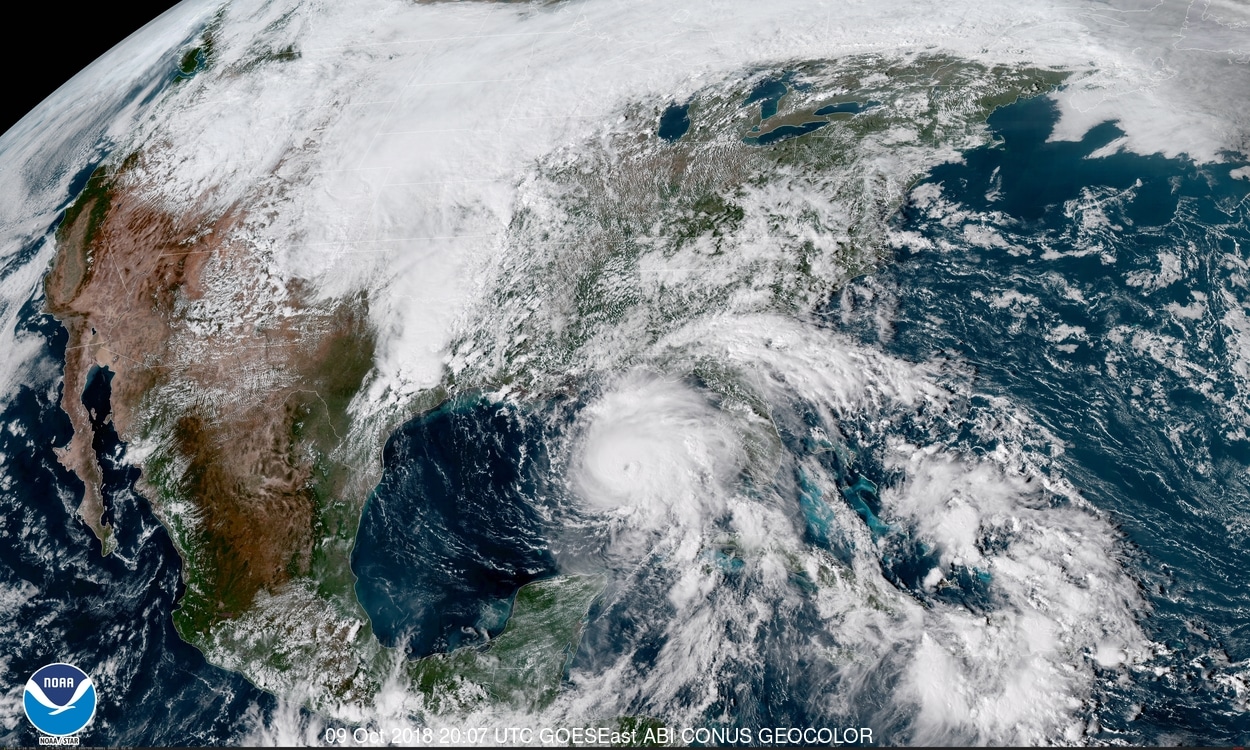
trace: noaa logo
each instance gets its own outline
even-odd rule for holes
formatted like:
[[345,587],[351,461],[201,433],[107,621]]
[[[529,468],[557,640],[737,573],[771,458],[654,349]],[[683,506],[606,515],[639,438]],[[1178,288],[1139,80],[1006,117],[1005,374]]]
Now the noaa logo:
[[25,684],[24,707],[27,718],[39,731],[52,736],[64,736],[73,734],[83,729],[93,718],[96,707],[96,694],[92,680],[87,674],[73,665],[62,663],[56,663],[41,667]]

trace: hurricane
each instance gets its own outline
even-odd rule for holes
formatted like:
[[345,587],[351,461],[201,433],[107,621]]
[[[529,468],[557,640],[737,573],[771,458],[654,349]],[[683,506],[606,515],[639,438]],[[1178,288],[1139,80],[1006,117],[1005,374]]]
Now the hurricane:
[[929,4],[458,2],[187,0],[86,69],[0,138],[0,535],[1,738],[9,745],[38,744],[21,710],[24,685],[43,664],[72,664],[92,679],[97,710],[80,741],[108,745],[776,745],[1233,745],[1250,733],[1250,596],[1242,583],[1250,564],[1250,324],[1245,10],[1231,3]]

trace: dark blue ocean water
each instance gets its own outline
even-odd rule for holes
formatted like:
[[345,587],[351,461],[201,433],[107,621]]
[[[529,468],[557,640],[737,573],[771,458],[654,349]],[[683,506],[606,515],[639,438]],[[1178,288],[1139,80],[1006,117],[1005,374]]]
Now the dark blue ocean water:
[[[927,175],[893,222],[900,238],[893,259],[831,299],[822,319],[863,344],[915,362],[954,361],[979,395],[965,409],[984,412],[986,395],[1022,406],[1058,439],[1057,469],[1124,534],[1117,554],[1149,606],[1140,613],[1146,636],[1161,646],[1138,670],[1104,670],[1082,715],[1092,719],[1089,741],[1226,745],[1250,738],[1250,722],[1228,680],[1250,660],[1250,487],[1250,395],[1250,326],[1238,341],[1235,315],[1248,307],[1246,198],[1250,185],[1228,175],[1235,164],[1196,166],[1187,159],[1098,152],[1122,134],[1112,122],[1093,129],[1079,142],[1047,142],[1058,113],[1044,96],[1000,109],[989,119],[995,142]],[[361,598],[383,637],[426,653],[454,645],[455,632],[474,636],[522,581],[554,570],[550,550],[565,543],[549,514],[526,511],[551,505],[539,478],[550,469],[542,448],[550,437],[513,408],[470,399],[450,403],[410,423],[387,445],[386,476],[366,510],[354,562]],[[848,560],[850,541],[831,518],[830,503],[846,503],[878,539],[882,573],[892,584],[923,602],[937,600],[978,613],[997,607],[988,571],[955,569],[940,592],[927,591],[921,579],[936,566],[936,552],[883,520],[877,486],[901,481],[881,463],[881,446],[855,442],[852,423],[845,435],[854,460],[810,443],[810,427],[823,427],[812,406],[798,403],[771,414],[790,456],[815,455],[839,482],[839,494],[823,493],[798,469],[787,487],[806,541]],[[861,694],[882,696],[831,715],[819,697],[844,690],[829,663],[804,657],[812,647],[837,648],[836,637],[823,634],[812,596],[753,636],[735,686],[705,712],[739,726],[867,723],[904,742],[910,718],[887,707],[893,684],[855,686]],[[626,658],[644,674],[654,666],[674,611],[665,598],[673,582],[658,560],[617,577],[592,608],[571,668],[592,675]],[[727,574],[715,596],[743,600],[760,596],[731,547],[711,551],[708,560]],[[922,416],[898,420],[898,436],[924,443]],[[768,80],[748,100],[776,103],[784,84]],[[970,437],[964,444],[973,452],[994,450],[994,440]],[[897,680],[899,665],[885,664],[873,679]],[[797,571],[791,583],[810,594],[817,587]],[[643,698],[631,710],[663,712]],[[1039,489],[1037,503],[1064,503]]]
[[85,403],[94,410],[107,504],[117,532],[118,548],[109,558],[100,557],[100,544],[75,514],[83,485],[57,462],[52,448],[67,444],[72,428],[59,406],[61,391],[59,373],[67,336],[57,321],[39,313],[36,300],[25,305],[20,328],[44,340],[44,352],[0,416],[0,452],[9,481],[0,497],[0,581],[11,594],[0,621],[0,675],[19,715],[6,717],[0,727],[0,745],[35,745],[38,736],[20,712],[21,686],[38,667],[57,661],[74,663],[91,675],[97,687],[98,707],[94,720],[81,736],[84,744],[131,745],[198,745],[234,742],[273,710],[274,700],[239,676],[208,665],[198,651],[177,637],[170,617],[181,589],[179,556],[145,501],[131,489],[136,472],[117,463],[121,448],[107,419],[109,374],[99,369],[87,389]]
[[[40,312],[43,298],[36,292],[22,307],[17,328],[41,341],[41,348],[0,413],[0,565],[0,610],[0,689],[15,713],[0,715],[0,745],[33,746],[39,738],[21,712],[22,685],[35,670],[49,662],[72,662],[92,676],[97,690],[96,716],[80,736],[84,745],[137,746],[237,744],[274,714],[276,700],[238,675],[209,665],[199,651],[180,639],[170,618],[182,590],[180,559],[169,536],[132,485],[138,473],[121,462],[124,450],[108,419],[111,373],[104,369],[93,372],[84,394],[63,394],[61,378],[67,335],[58,322]],[[73,429],[60,406],[61,398],[81,398],[91,411],[96,433],[93,443],[103,472],[106,519],[114,524],[118,548],[108,557],[101,556],[100,543],[75,513],[84,492],[82,483],[58,463],[53,449],[67,445]],[[51,233],[107,154],[111,144],[102,137],[88,163],[71,177],[65,199],[48,229]],[[155,70],[116,101],[143,108],[167,89],[174,79]],[[0,260],[0,279],[29,264],[43,248],[44,238],[38,238]],[[56,175],[73,157],[59,153],[31,166]],[[103,122],[115,111],[105,107],[96,113]]]
[[555,561],[547,543],[545,523],[537,511],[543,478],[548,474],[542,433],[527,423],[516,406],[473,396],[454,399],[406,424],[389,439],[383,452],[384,476],[364,509],[351,564],[358,579],[356,590],[380,640],[388,646],[404,646],[412,656],[422,656],[485,640],[503,631],[515,591],[524,584],[555,573]]
[[1153,744],[1241,744],[1250,739],[1250,715],[1235,707],[1235,692],[1221,680],[1230,664],[1250,659],[1250,502],[1246,364],[1248,333],[1238,333],[1240,315],[1250,304],[1244,269],[1250,252],[1247,207],[1250,184],[1228,175],[1238,163],[1198,167],[1185,158],[1093,153],[1122,134],[1112,122],[1094,128],[1080,142],[1046,142],[1057,117],[1053,101],[1044,97],[1001,108],[988,120],[998,142],[966,154],[963,162],[939,167],[918,186],[921,197],[938,184],[943,202],[913,201],[896,217],[896,228],[913,236],[902,239],[891,263],[854,283],[831,302],[829,322],[869,344],[915,362],[956,358],[974,366],[975,389],[1022,404],[1065,445],[1058,464],[1089,501],[1105,512],[1124,533],[1124,562],[1151,606],[1142,619],[1148,637],[1170,649],[1125,681],[1108,680],[1091,712],[1103,726],[1094,738]]
[[[851,284],[825,310],[825,322],[864,343],[912,361],[954,359],[972,366],[975,390],[1020,403],[1063,443],[1060,470],[1123,531],[1122,561],[1150,606],[1141,619],[1148,636],[1168,649],[1122,680],[1107,672],[1087,712],[1099,721],[1093,740],[1226,745],[1250,739],[1250,722],[1224,678],[1250,658],[1250,501],[1246,382],[1250,332],[1238,335],[1239,316],[1247,310],[1247,183],[1229,177],[1230,165],[1197,167],[1186,159],[1092,154],[1119,135],[1113,123],[1098,127],[1078,143],[1047,143],[1056,112],[1043,97],[1002,108],[989,121],[999,141],[929,175],[894,221],[902,239],[891,263]],[[109,372],[96,370],[83,397],[95,413],[107,501],[120,546],[108,559],[75,513],[82,485],[58,464],[52,449],[69,441],[69,424],[58,405],[66,334],[30,300],[24,309],[22,328],[45,342],[42,356],[0,416],[0,452],[10,482],[0,495],[0,580],[13,595],[0,622],[0,671],[13,698],[30,672],[51,661],[71,661],[94,675],[100,710],[83,741],[127,745],[234,743],[274,711],[274,699],[235,675],[213,667],[176,635],[169,620],[180,590],[178,555],[118,458],[121,449],[107,422]],[[555,572],[554,558],[569,547],[553,519],[548,430],[567,425],[577,405],[562,405],[566,418],[541,423],[511,406],[465,397],[411,421],[387,442],[384,477],[366,509],[353,561],[362,600],[384,642],[404,645],[415,655],[476,642],[501,628],[517,586]],[[820,620],[809,600],[751,637],[757,648],[743,664],[741,688],[707,710],[743,726],[822,719],[811,697],[842,690],[828,663],[804,658],[814,643],[802,624]],[[626,653],[644,667],[661,649],[670,581],[651,575],[645,563],[594,604],[573,668],[592,672]],[[864,451],[853,467],[828,450],[820,458],[842,480],[841,495],[818,492],[798,471],[792,478],[796,520],[810,543],[838,553],[848,543],[823,510],[844,501],[878,538],[900,539],[881,518],[876,486],[892,480]],[[881,560],[887,580],[922,599],[928,551],[891,541]],[[774,416],[788,452],[806,454],[813,411],[800,404]],[[708,559],[727,573],[726,597],[753,595],[732,548],[726,546]],[[974,570],[939,595],[976,611],[987,588]],[[36,735],[19,715],[0,723],[0,743],[32,744]],[[839,719],[871,722],[880,706],[861,705]],[[775,87],[759,90],[758,102],[782,96]],[[796,571],[795,587],[813,586]],[[937,185],[944,203],[928,201]]]

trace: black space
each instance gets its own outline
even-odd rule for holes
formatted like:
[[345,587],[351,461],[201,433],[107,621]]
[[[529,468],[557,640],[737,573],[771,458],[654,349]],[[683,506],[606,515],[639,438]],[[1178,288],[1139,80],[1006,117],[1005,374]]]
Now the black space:
[[0,133],[5,132],[28,112],[78,72],[118,43],[169,8],[177,4],[174,0],[131,1],[116,3],[64,3],[36,0],[11,7],[0,33],[0,70],[4,71],[6,84],[0,116]]

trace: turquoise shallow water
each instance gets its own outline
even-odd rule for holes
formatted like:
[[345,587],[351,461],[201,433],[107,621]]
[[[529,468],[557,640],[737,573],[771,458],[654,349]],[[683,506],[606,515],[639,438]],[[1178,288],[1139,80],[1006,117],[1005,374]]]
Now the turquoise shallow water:
[[555,564],[546,540],[544,524],[536,510],[545,461],[542,434],[529,426],[514,407],[477,398],[456,399],[402,427],[388,442],[382,457],[387,470],[364,512],[352,558],[353,570],[359,578],[356,590],[380,640],[388,646],[402,646],[414,657],[484,642],[502,631],[514,592],[523,584],[555,573]]
[[[961,408],[969,424],[1001,397],[1020,407],[1054,436],[1052,467],[1121,533],[1114,554],[1147,605],[1137,614],[1153,650],[1132,667],[1102,667],[1090,653],[1082,657],[1095,674],[1095,691],[1079,712],[1089,742],[1221,744],[1244,741],[1250,726],[1233,686],[1250,655],[1250,548],[1243,533],[1250,515],[1250,442],[1236,318],[1245,305],[1246,183],[1228,175],[1235,164],[1196,166],[1187,160],[1097,152],[1121,135],[1112,122],[1096,127],[1079,142],[1047,142],[1057,114],[1045,97],[1002,108],[989,119],[996,141],[930,173],[893,221],[897,246],[891,261],[832,298],[819,323],[908,361],[951,364],[976,395]],[[450,404],[404,428],[408,436],[446,430],[453,451],[435,452],[398,437],[388,452],[388,476],[366,514],[356,561],[389,556],[387,564],[358,565],[363,600],[384,633],[442,628],[418,650],[437,650],[503,599],[503,593],[438,579],[444,570],[485,570],[494,564],[510,582],[523,561],[530,576],[550,575],[572,543],[543,477],[550,469],[542,451],[585,403],[531,404],[532,414],[472,404]],[[844,503],[872,533],[885,580],[919,601],[990,614],[1004,605],[989,570],[955,566],[937,592],[923,584],[940,553],[883,508],[879,493],[904,480],[884,464],[884,444],[847,420],[842,449],[811,443],[808,429],[823,426],[812,408],[797,402],[771,414],[790,457],[814,456],[838,480],[840,493],[823,492],[799,469],[779,491],[793,496],[795,516],[805,542],[848,560],[853,543],[834,518],[833,504]],[[821,635],[814,582],[796,571],[790,584],[805,600],[744,644],[729,632],[726,641],[743,647],[732,696],[707,708],[708,721],[746,727],[762,723],[870,725],[899,742],[910,737],[910,716],[888,708],[903,667],[886,663],[859,695],[878,696],[834,711],[819,696],[840,691],[838,670],[806,656],[814,648],[837,648],[837,637]],[[663,625],[678,614],[664,598],[670,584],[656,561],[618,579],[593,609],[571,667],[591,675],[625,659],[642,674],[652,669],[667,639]],[[460,551],[423,570],[425,534],[386,523],[385,516],[408,517],[468,471],[492,478],[477,488],[494,498],[475,527],[454,532],[445,549]],[[725,572],[725,596],[762,597],[732,545],[708,551],[705,560]],[[995,436],[977,436],[954,420],[950,439],[973,455],[995,451]],[[892,436],[924,442],[921,421],[902,414]],[[544,509],[529,526],[495,522],[526,507]],[[461,613],[455,623],[429,616],[429,600],[456,601],[441,611]],[[990,534],[977,542],[989,550],[1013,543]],[[422,601],[414,603],[380,592],[401,590]],[[1037,503],[1067,503],[1039,490]],[[433,477],[438,493],[419,489]]]
[[1094,153],[1121,134],[1112,122],[1096,127],[1079,142],[1046,142],[1057,115],[1050,99],[1040,98],[1001,109],[989,120],[998,141],[928,175],[894,223],[902,234],[894,259],[879,272],[859,279],[831,303],[826,320],[867,343],[916,362],[956,358],[973,366],[976,389],[1021,404],[1061,441],[1060,469],[1123,532],[1122,559],[1150,606],[1140,617],[1148,636],[1162,647],[1146,669],[1125,671],[1125,680],[1108,671],[1092,713],[1101,725],[1095,739],[1188,744],[1244,743],[1250,735],[1250,719],[1227,678],[1245,670],[1250,654],[1250,550],[1245,531],[1250,512],[1250,442],[1246,435],[1245,336],[1238,323],[1250,300],[1243,273],[1250,245],[1247,206],[1250,183],[1229,176],[1238,163],[1197,167],[1186,159]]
[[[1001,396],[1022,407],[1057,438],[1056,467],[1123,533],[1116,553],[1148,606],[1138,616],[1156,651],[1139,669],[1103,669],[1081,716],[1090,720],[1087,740],[1156,744],[1233,744],[1250,737],[1250,723],[1232,686],[1250,659],[1250,500],[1246,386],[1240,321],[1248,305],[1246,197],[1250,183],[1229,177],[1230,165],[1197,167],[1185,159],[1093,154],[1119,135],[1113,123],[1102,125],[1077,143],[1047,143],[1056,113],[1044,97],[1001,109],[989,121],[999,140],[929,174],[893,221],[899,236],[892,261],[832,298],[818,324],[915,363],[957,361],[982,400]],[[29,302],[21,325],[45,341],[41,365],[5,409],[0,449],[16,482],[0,498],[0,534],[21,543],[0,545],[0,582],[17,592],[0,632],[12,684],[51,660],[73,661],[94,674],[102,699],[91,741],[145,745],[232,742],[274,714],[275,700],[229,672],[211,667],[175,634],[169,620],[180,589],[178,556],[117,457],[120,446],[103,431],[100,445],[108,504],[119,531],[119,553],[102,561],[92,536],[73,515],[80,488],[51,451],[69,438],[56,380],[65,334]],[[597,538],[566,530],[582,520],[564,508],[544,451],[586,402],[543,402],[528,411],[469,398],[448,404],[400,429],[386,449],[387,473],[364,517],[355,561],[361,597],[383,639],[421,653],[477,643],[501,629],[515,587],[594,557]],[[952,570],[950,584],[933,594],[922,585],[936,552],[911,539],[880,499],[900,479],[881,465],[881,447],[848,434],[854,461],[808,437],[819,421],[803,403],[774,414],[785,451],[794,456],[815,456],[839,481],[839,492],[821,491],[795,470],[785,484],[804,542],[845,558],[853,544],[831,513],[843,503],[881,544],[881,571],[890,584],[918,599],[983,612],[997,607],[988,571]],[[886,706],[899,672],[884,667],[862,692],[882,698],[836,709],[818,699],[845,689],[836,670],[808,655],[840,644],[816,629],[815,583],[794,570],[792,608],[756,633],[725,632],[727,642],[749,642],[732,691],[706,710],[709,724],[870,725],[894,741],[907,742],[909,717]],[[643,564],[594,605],[570,668],[592,674],[625,658],[644,669],[663,648],[671,583]],[[702,558],[725,573],[725,596],[755,596],[740,550],[727,542]],[[86,395],[103,426],[109,379],[101,372]],[[5,744],[33,744],[30,728],[21,720],[0,730]],[[2,275],[35,255],[29,247],[0,269]],[[972,452],[994,450],[993,442],[971,445]]]

